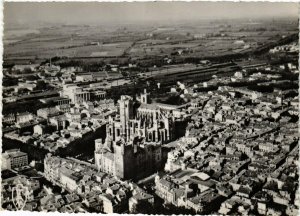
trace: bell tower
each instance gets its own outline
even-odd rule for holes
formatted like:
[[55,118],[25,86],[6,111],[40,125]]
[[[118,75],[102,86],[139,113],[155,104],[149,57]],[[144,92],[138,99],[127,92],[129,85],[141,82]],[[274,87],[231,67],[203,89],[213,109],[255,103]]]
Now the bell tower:
[[121,135],[125,135],[126,138],[127,129],[128,125],[130,119],[133,119],[134,115],[133,114],[133,101],[131,97],[130,96],[126,96],[122,95],[120,100],[117,102],[119,102],[120,110],[120,120],[122,131],[121,130]]

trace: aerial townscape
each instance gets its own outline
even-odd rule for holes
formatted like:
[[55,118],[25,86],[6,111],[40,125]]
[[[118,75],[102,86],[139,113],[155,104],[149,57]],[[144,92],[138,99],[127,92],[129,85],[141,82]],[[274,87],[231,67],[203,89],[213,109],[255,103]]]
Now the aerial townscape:
[[[103,15],[103,23],[95,24],[88,20],[83,24],[73,15],[69,15],[74,22],[60,22],[63,4],[55,3],[27,3],[5,2],[4,13],[2,104],[1,205],[2,209],[10,211],[34,211],[72,213],[170,214],[229,215],[282,215],[295,216],[299,214],[300,203],[298,162],[299,158],[299,83],[299,39],[297,3],[261,3],[262,6],[275,13],[282,9],[282,16],[234,17],[226,19],[208,18],[179,19],[175,22],[155,19],[137,21],[116,19],[114,23],[106,22]],[[131,3],[136,10],[130,9],[125,4],[117,3],[69,3],[69,7],[79,11],[85,7],[98,15],[109,5],[115,12],[125,8],[128,13],[138,14],[138,3]],[[57,18],[41,20],[20,20],[22,14],[11,16],[20,8],[31,10],[38,8],[46,14],[54,13]],[[226,5],[246,13],[249,4],[257,8],[259,3],[232,3]],[[164,12],[172,4],[181,13],[188,3],[157,3]],[[155,2],[139,4],[150,10]],[[199,8],[203,3],[193,2],[188,7]],[[221,1],[214,6],[222,7]]]

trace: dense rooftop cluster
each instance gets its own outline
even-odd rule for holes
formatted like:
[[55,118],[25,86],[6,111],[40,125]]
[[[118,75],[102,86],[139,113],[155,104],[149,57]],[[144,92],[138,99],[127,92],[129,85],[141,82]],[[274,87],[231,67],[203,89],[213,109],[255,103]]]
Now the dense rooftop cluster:
[[[208,209],[220,214],[249,213],[271,214],[280,215],[285,214],[292,215],[299,210],[299,199],[297,194],[298,182],[298,165],[297,167],[299,145],[298,122],[298,108],[297,97],[291,96],[291,90],[277,90],[271,93],[260,93],[242,88],[235,88],[224,86],[215,91],[207,93],[194,93],[191,105],[187,110],[183,110],[191,119],[187,127],[185,136],[172,143],[174,150],[168,153],[168,158],[165,168],[167,175],[157,177],[156,190],[158,195],[174,205],[192,209],[200,213],[211,213]],[[192,180],[196,176],[192,173],[201,173],[202,179]],[[207,192],[215,199],[207,199]]]
[[[64,105],[62,110],[61,107],[44,108],[37,110],[36,120],[38,118],[40,123],[35,123],[33,127],[27,119],[23,120],[30,124],[26,127],[20,127],[19,130],[14,130],[5,134],[5,137],[16,140],[48,150],[50,152],[54,152],[59,148],[64,148],[69,144],[87,135],[96,131],[108,122],[108,117],[116,112],[116,109],[112,100],[102,100],[94,102],[85,102],[82,104],[78,104],[74,106]],[[32,116],[32,113],[23,113],[24,119],[27,116]]]
[[132,211],[135,205],[144,200],[149,200],[153,203],[153,196],[147,193],[137,185],[131,182],[121,181],[110,175],[96,170],[96,167],[88,163],[81,162],[74,159],[65,159],[49,155],[44,160],[45,169],[44,174],[46,179],[71,193],[77,194],[85,205],[87,207],[94,211],[99,212],[111,213]]

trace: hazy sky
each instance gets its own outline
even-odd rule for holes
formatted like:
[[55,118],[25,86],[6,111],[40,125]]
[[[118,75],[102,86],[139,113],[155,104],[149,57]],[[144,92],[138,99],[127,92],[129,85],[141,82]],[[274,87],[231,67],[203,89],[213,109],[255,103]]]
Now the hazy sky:
[[4,2],[4,23],[33,23],[38,21],[54,23],[85,24],[108,23],[119,23],[137,21],[157,21],[162,20],[166,21],[207,19],[216,18],[260,18],[265,17],[269,18],[284,17],[298,17],[298,3],[245,2],[241,3],[229,2],[141,2],[117,3],[83,2],[40,2],[28,2],[24,3],[16,2]]

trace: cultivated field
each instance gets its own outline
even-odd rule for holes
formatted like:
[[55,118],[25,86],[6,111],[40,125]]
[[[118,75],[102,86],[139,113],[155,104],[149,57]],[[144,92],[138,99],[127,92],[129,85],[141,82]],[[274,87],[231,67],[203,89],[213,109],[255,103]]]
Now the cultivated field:
[[64,25],[52,27],[29,28],[31,27],[4,30],[4,60],[23,58],[46,59],[53,57],[80,58],[99,58],[122,57],[137,58],[141,59],[156,56],[164,57],[168,56],[191,57],[200,57],[238,53],[256,48],[267,43],[273,42],[281,38],[298,31],[297,20],[259,20],[255,21],[241,20],[233,20],[209,22],[182,23],[170,26],[166,25],[156,26],[151,25],[135,26],[129,25],[125,27],[115,26],[96,26]]

